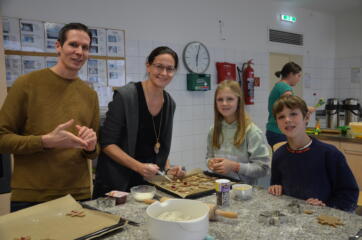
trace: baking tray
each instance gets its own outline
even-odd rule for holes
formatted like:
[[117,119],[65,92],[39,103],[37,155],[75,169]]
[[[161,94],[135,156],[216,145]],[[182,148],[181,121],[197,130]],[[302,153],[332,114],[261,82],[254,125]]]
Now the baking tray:
[[[195,175],[202,176],[202,178],[208,178],[211,180],[204,185],[209,185],[208,189],[204,186],[203,188],[196,187],[194,188],[200,188],[196,191],[192,191],[191,193],[180,192],[176,190],[173,190],[163,184],[161,184],[162,182],[167,183],[167,179],[166,181],[162,176],[157,176],[147,181],[150,183],[155,186],[155,187],[161,191],[169,194],[173,196],[181,198],[194,199],[210,195],[214,193],[215,192],[215,188],[214,181],[219,178],[225,178],[224,176],[220,177],[220,175],[216,176],[215,174],[209,173],[200,169],[194,169],[186,174],[186,176],[180,181],[186,181],[187,183],[187,179]],[[235,179],[231,179],[233,185]],[[191,183],[189,187],[194,187]],[[193,180],[192,183],[194,182]]]

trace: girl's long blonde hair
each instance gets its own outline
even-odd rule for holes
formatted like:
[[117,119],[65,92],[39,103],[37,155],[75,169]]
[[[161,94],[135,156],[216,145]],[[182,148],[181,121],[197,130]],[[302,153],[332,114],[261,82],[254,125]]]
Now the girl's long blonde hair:
[[238,98],[238,106],[236,112],[237,131],[235,132],[234,139],[234,146],[240,146],[243,142],[245,137],[245,133],[247,128],[251,122],[251,119],[245,111],[243,94],[239,83],[233,80],[225,80],[219,84],[215,92],[214,99],[214,114],[215,112],[214,121],[213,138],[212,143],[213,147],[219,149],[220,145],[223,141],[223,135],[221,130],[222,128],[222,124],[223,116],[219,112],[217,108],[217,96],[220,91],[229,88]]

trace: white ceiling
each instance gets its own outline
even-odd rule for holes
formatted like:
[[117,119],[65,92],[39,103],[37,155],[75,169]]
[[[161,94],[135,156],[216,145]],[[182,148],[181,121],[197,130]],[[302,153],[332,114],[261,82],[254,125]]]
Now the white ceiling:
[[334,15],[337,15],[345,13],[357,13],[362,14],[362,0],[273,0],[273,1],[285,3],[289,5],[303,8],[308,9],[315,11],[323,12]]

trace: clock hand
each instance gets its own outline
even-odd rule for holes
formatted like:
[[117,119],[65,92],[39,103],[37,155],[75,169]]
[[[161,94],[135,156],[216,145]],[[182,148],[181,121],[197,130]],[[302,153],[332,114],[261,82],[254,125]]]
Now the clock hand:
[[200,48],[200,44],[199,44],[196,56],[196,67],[198,67],[198,61]]

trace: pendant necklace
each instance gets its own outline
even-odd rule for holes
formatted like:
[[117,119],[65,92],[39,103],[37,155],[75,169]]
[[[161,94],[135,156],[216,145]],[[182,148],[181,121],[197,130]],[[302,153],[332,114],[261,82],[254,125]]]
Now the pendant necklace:
[[[157,133],[154,120],[154,117],[151,113],[152,119],[153,127],[156,139],[156,142],[154,146],[154,151],[157,155],[159,153],[161,145],[160,142],[160,134],[162,122],[163,112],[163,104],[162,102],[161,110],[161,114],[160,121],[159,125],[158,134]],[[144,92],[146,100],[147,103],[148,94],[147,96],[147,87],[145,83],[144,88],[145,88]]]
[[157,155],[158,154],[161,146],[159,139],[160,139],[160,134],[162,121],[163,113],[163,105],[161,109],[161,114],[158,132],[158,135],[157,133],[154,120],[154,116],[152,116],[152,121],[155,135],[156,139],[156,144],[154,146],[154,151]]

